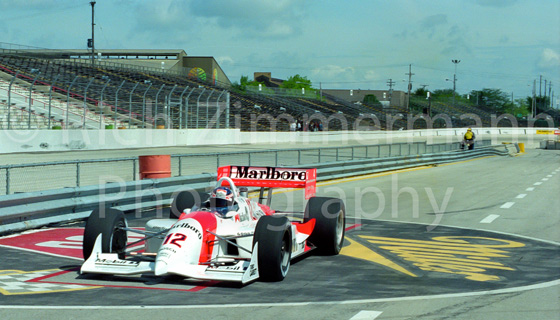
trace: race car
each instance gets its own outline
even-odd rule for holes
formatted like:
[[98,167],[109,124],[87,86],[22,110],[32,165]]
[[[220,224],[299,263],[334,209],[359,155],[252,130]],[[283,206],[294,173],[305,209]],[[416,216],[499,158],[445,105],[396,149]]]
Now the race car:
[[[325,255],[337,255],[343,246],[345,227],[345,206],[341,199],[315,196],[316,186],[316,169],[239,166],[226,166],[218,168],[217,182],[208,199],[202,199],[196,191],[180,191],[173,199],[169,219],[153,219],[148,221],[144,230],[128,227],[124,213],[115,209],[97,209],[92,212],[87,221],[84,232],[83,249],[84,262],[80,270],[81,274],[90,273],[124,275],[152,273],[156,276],[176,275],[192,279],[240,282],[244,284],[258,279],[264,281],[281,281],[287,276],[291,260],[314,250]],[[270,207],[273,188],[305,188],[306,207],[299,218],[292,212],[275,211]],[[127,236],[130,232],[142,234],[142,239],[128,244]],[[249,198],[249,187],[259,191],[258,199]],[[143,250],[134,249],[143,243]]]

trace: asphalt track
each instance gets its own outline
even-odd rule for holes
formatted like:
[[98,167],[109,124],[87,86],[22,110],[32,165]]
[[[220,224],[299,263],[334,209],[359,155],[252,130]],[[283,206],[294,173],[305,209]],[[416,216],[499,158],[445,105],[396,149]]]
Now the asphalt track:
[[[341,255],[333,257],[310,255],[294,263],[286,279],[278,283],[255,282],[245,286],[228,283],[195,282],[176,278],[158,279],[147,275],[130,277],[79,275],[76,270],[79,266],[81,223],[0,238],[0,319],[53,319],[74,318],[89,319],[122,317],[137,318],[164,318],[261,319],[266,318],[295,319],[558,319],[560,314],[560,198],[560,151],[528,150],[526,154],[516,157],[493,157],[436,167],[427,167],[321,183],[317,188],[322,195],[342,197],[345,201],[348,216],[345,246]],[[301,193],[279,190],[272,205],[279,209],[303,207]],[[147,212],[141,216],[130,217],[131,225],[140,227],[157,212]]]

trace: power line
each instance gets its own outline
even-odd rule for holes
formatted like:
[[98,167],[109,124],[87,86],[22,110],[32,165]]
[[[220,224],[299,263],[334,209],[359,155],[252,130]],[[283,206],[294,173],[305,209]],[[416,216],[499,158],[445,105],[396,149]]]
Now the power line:
[[87,2],[78,2],[78,4],[74,3],[74,4],[66,6],[61,7],[51,6],[47,9],[41,9],[40,11],[30,14],[26,14],[17,16],[5,17],[2,18],[3,21],[8,21],[25,19],[29,18],[33,18],[46,15],[57,14],[64,12],[82,7],[90,4]]

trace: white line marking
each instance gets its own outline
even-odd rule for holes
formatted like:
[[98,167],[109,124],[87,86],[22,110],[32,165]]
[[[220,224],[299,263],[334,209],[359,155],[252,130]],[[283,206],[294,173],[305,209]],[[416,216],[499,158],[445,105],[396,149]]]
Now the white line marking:
[[548,181],[550,179],[546,178],[544,178],[540,180],[544,181]]
[[531,285],[502,289],[461,293],[442,294],[427,296],[411,296],[388,298],[350,300],[336,301],[312,302],[262,303],[238,304],[188,305],[134,305],[114,306],[104,305],[93,306],[89,305],[75,306],[41,306],[29,305],[25,306],[21,305],[0,305],[0,310],[5,309],[53,310],[74,310],[78,309],[93,310],[109,310],[113,309],[128,310],[136,309],[140,310],[153,309],[187,309],[244,308],[267,307],[305,307],[311,305],[344,305],[408,301],[423,300],[446,299],[450,298],[480,296],[495,294],[513,293],[550,287],[560,285],[560,280],[554,280],[548,282]]
[[57,257],[65,258],[83,261],[83,258],[79,258],[70,256],[61,255],[47,252],[36,250],[26,248],[22,248],[13,246],[0,244],[0,248],[1,247],[18,250],[29,252],[37,253]]
[[492,214],[488,216],[487,217],[480,221],[480,223],[490,223],[492,222],[500,216],[501,215]]
[[541,182],[537,182],[532,185],[540,185],[543,183]]
[[530,187],[525,190],[527,191],[534,191],[535,188],[534,187]]
[[508,209],[512,207],[515,203],[516,202],[507,202],[503,204],[500,208]]
[[521,199],[527,196],[527,194],[520,194],[515,198],[520,199]]
[[551,174],[546,176],[548,178],[550,178],[554,176]]
[[382,312],[378,311],[374,311],[362,310],[352,317],[350,320],[373,320],[377,318],[378,316],[382,314]]

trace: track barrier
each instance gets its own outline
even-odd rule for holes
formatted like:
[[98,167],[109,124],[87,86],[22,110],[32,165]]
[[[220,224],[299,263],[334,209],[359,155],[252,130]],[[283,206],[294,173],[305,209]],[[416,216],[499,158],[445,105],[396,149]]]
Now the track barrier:
[[[114,208],[127,212],[140,212],[147,209],[171,204],[173,196],[181,191],[206,192],[215,185],[216,174],[203,174],[123,182],[116,182],[100,185],[59,189],[36,192],[12,194],[0,196],[0,235],[30,229],[87,218],[92,210],[99,207]],[[317,180],[322,181],[428,165],[434,165],[471,159],[488,156],[507,156],[515,153],[511,146],[505,145],[478,147],[474,150],[464,151],[458,150],[436,153],[430,153],[419,155],[396,156],[383,158],[328,162],[314,164],[318,172]],[[309,167],[309,165],[300,165],[300,167]]]

